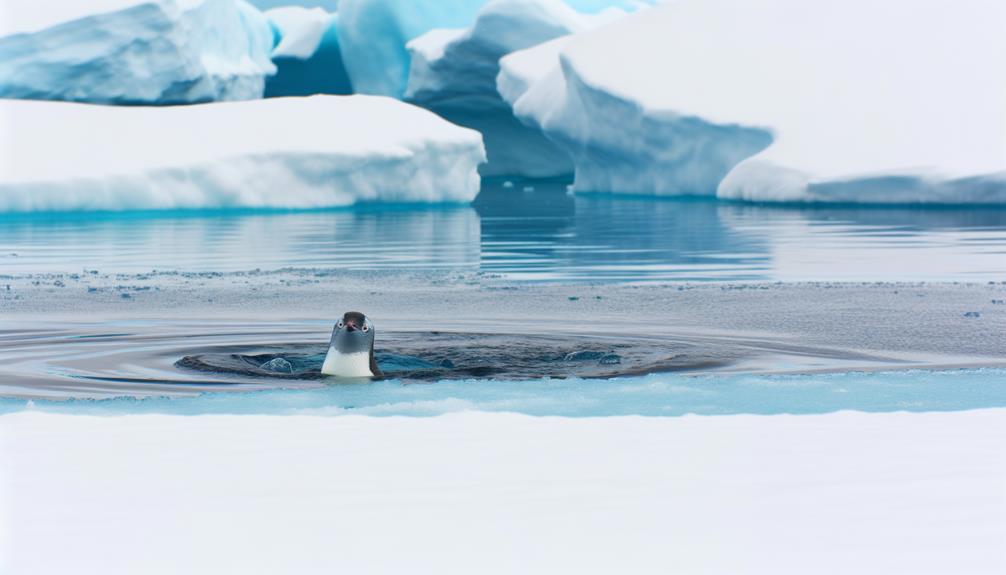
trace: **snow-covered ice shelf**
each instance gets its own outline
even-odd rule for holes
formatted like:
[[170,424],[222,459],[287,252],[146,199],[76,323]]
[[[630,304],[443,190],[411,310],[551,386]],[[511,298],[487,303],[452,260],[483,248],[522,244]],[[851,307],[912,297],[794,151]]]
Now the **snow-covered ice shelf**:
[[430,112],[387,98],[367,96],[316,96],[171,107],[113,107],[71,103],[0,100],[0,212],[230,208],[311,208],[345,206],[360,202],[429,203],[472,201],[479,189],[477,166],[485,157],[479,133],[450,124]]

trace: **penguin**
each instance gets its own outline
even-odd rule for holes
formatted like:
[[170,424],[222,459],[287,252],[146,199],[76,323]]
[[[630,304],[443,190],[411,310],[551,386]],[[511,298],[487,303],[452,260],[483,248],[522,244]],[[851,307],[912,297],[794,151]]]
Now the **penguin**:
[[323,374],[341,377],[381,377],[382,373],[377,365],[374,354],[375,331],[372,322],[361,312],[347,312],[334,326],[328,351],[321,370]]

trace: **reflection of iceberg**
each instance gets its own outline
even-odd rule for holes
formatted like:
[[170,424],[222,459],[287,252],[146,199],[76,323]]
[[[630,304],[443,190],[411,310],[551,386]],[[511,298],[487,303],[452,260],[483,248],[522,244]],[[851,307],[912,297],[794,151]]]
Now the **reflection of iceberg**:
[[539,127],[572,154],[576,168],[576,190],[668,195],[701,194],[755,201],[905,203],[1002,203],[1006,202],[1006,76],[997,72],[1000,54],[1006,53],[1006,3],[985,1],[937,2],[847,0],[685,0],[660,6],[555,44],[538,46],[503,59],[500,90],[522,120]]
[[482,219],[483,270],[507,273],[510,278],[543,281],[567,280],[584,281],[704,280],[717,279],[739,280],[767,278],[771,266],[764,238],[736,232],[720,221],[717,203],[703,201],[679,202],[644,199],[615,199],[603,196],[571,196],[566,194],[564,185],[537,182],[533,193],[524,193],[516,202],[513,190],[487,188],[473,204]]
[[264,15],[241,0],[104,0],[96,4],[83,0],[60,0],[41,3],[24,0],[5,1],[0,13],[0,97],[111,103],[183,103],[261,98],[266,77],[276,70],[269,58],[273,37]]
[[391,99],[366,96],[319,96],[171,107],[112,107],[53,102],[0,101],[0,159],[0,212],[206,208],[310,208],[344,206],[365,202],[408,203],[455,203],[471,201],[478,192],[479,178],[475,167],[485,158],[479,133],[446,122],[430,112]]
[[348,210],[274,214],[186,215],[167,214],[138,218],[109,214],[63,215],[47,218],[6,216],[0,228],[0,249],[19,252],[17,258],[3,259],[0,265],[6,273],[66,272],[66,261],[73,261],[77,269],[95,269],[107,273],[145,273],[154,269],[225,272],[287,268],[384,270],[411,269],[476,270],[479,264],[480,227],[475,212],[469,206],[404,210]]
[[771,257],[771,278],[782,281],[931,281],[996,279],[1006,274],[1006,259],[1002,257],[1006,233],[1006,210],[978,210],[966,208],[927,209],[906,207],[852,206],[837,207],[755,206],[740,204],[720,204],[717,210],[719,219],[733,234],[764,245]]

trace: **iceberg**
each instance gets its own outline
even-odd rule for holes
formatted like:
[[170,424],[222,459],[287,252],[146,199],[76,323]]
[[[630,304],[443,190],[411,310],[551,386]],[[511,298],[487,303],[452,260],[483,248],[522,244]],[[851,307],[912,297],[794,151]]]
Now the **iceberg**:
[[[341,0],[339,7],[343,56],[354,88],[357,92],[362,93],[402,97],[407,86],[410,64],[410,54],[406,47],[408,42],[435,28],[466,28],[472,24],[486,0]],[[648,2],[635,0],[568,0],[567,5],[582,12],[595,12],[611,7],[631,9]]]
[[273,37],[266,19],[259,11],[242,0],[48,0],[44,2],[7,2],[0,20],[0,97],[120,104],[172,104],[261,98],[266,77],[276,72],[270,59]]
[[339,40],[338,15],[319,8],[307,8],[296,6],[288,6],[267,11],[265,15],[276,32],[277,42],[272,52],[272,58],[278,72],[266,80],[265,97],[288,96],[303,96],[317,94],[349,94],[353,92],[342,58]]
[[880,6],[865,0],[830,0],[808,4],[797,0],[682,0],[630,16],[602,28],[512,54],[502,60],[497,87],[522,121],[539,128],[570,153],[576,167],[574,190],[663,195],[694,194],[749,201],[808,202],[1003,204],[1006,196],[1006,75],[995,73],[998,54],[1006,53],[1006,4],[980,0],[952,3],[893,0]]
[[338,8],[339,0],[248,0],[252,5],[264,11],[265,10],[289,6],[298,6],[308,8],[321,8],[330,12],[335,12]]
[[578,13],[560,0],[498,0],[487,3],[479,12],[473,26],[467,29],[434,29],[406,44],[411,56],[410,74],[404,97],[406,101],[422,106],[455,123],[479,130],[484,136],[489,161],[482,168],[483,175],[499,176],[549,177],[573,173],[572,164],[567,154],[546,138],[539,129],[527,127],[515,118],[509,105],[499,95],[496,86],[500,58],[507,54],[563,36],[592,28],[623,16],[625,11],[613,8],[594,15]]
[[389,98],[362,96],[316,96],[307,98],[283,98],[174,107],[117,107],[58,102],[0,100],[0,212],[97,211],[226,208],[267,208],[296,209],[347,206],[363,202],[408,203],[462,203],[472,201],[479,189],[478,165],[485,157],[479,133],[448,123],[430,112]]

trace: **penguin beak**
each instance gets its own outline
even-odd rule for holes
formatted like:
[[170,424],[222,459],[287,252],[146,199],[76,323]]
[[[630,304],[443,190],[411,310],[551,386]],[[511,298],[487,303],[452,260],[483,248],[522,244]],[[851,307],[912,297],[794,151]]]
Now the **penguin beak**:
[[346,328],[347,332],[353,332],[358,330],[359,328],[356,324],[351,322],[347,322],[346,324]]

